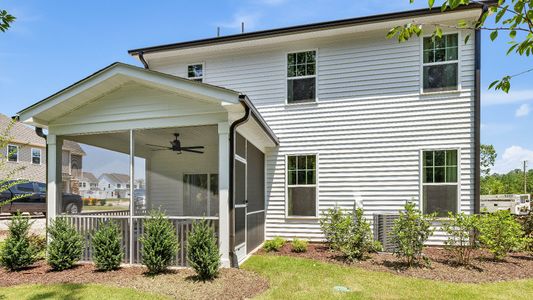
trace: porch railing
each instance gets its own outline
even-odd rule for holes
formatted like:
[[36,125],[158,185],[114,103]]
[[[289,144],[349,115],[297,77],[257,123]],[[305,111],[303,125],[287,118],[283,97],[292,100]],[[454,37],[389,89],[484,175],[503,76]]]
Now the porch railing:
[[[104,222],[116,222],[119,228],[124,254],[123,263],[142,264],[142,246],[140,239],[144,232],[144,223],[148,216],[133,216],[135,217],[116,215],[69,215],[64,217],[70,222],[82,236],[84,240],[84,245],[82,261],[92,261],[93,251],[91,240],[92,233]],[[218,239],[218,217],[168,217],[174,227],[179,244],[179,249],[173,261],[173,266],[183,267],[187,266],[186,252],[187,244],[187,240],[192,228],[194,222],[202,219],[206,219],[215,231]]]

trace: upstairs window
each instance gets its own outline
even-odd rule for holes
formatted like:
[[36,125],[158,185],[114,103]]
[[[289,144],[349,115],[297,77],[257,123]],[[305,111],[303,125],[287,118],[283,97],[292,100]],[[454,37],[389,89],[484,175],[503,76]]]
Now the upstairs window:
[[204,81],[203,80],[203,64],[194,64],[192,65],[188,65],[188,68],[187,73],[188,79],[200,82]]
[[287,103],[299,103],[312,102],[316,101],[316,51],[305,51],[307,52],[289,53],[287,57]]
[[7,148],[7,155],[8,161],[13,162],[18,162],[19,151],[19,147],[16,145],[8,145]]
[[458,68],[459,64],[458,59],[458,34],[449,34],[447,35],[443,35],[442,38],[434,37],[427,37],[423,39],[423,92],[433,92],[454,90],[458,90]]
[[316,217],[317,210],[316,191],[316,155],[296,155],[287,157],[287,175],[288,209],[287,216],[292,217]]
[[40,165],[41,163],[41,149],[32,148],[32,153],[31,151],[32,159],[32,163],[35,164]]
[[423,151],[423,207],[424,213],[429,214],[436,212],[439,217],[447,217],[449,212],[456,213],[458,209],[458,150],[440,150],[436,151]]

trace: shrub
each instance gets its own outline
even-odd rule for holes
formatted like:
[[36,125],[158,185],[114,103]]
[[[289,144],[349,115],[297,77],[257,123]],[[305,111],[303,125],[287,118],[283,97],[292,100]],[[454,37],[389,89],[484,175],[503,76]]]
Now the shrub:
[[59,271],[71,268],[75,263],[81,259],[83,243],[82,237],[73,226],[71,226],[65,218],[59,217],[52,221],[48,229],[48,232],[51,240],[48,249],[48,253],[47,260],[52,269]]
[[378,251],[381,247],[379,243],[374,241],[369,222],[364,218],[363,209],[359,208],[348,214],[344,217],[348,219],[350,224],[347,236],[343,240],[342,244],[340,246],[340,250],[349,261],[364,260],[369,253]]
[[88,198],[84,198],[82,200],[83,202],[83,206],[88,206],[90,203],[90,199]]
[[100,206],[105,206],[106,202],[106,199],[100,199],[99,202]]
[[449,221],[444,221],[442,228],[448,237],[444,244],[445,244],[445,249],[453,255],[459,264],[466,265],[470,263],[473,252],[479,247],[478,231],[479,229],[479,215],[468,215],[464,213],[454,214],[450,212],[449,215]]
[[37,259],[43,259],[46,257],[46,253],[47,241],[45,236],[41,235],[34,234],[30,234],[29,236],[30,244],[34,246],[37,252]]
[[523,233],[520,225],[507,210],[501,210],[491,213],[485,214],[481,216],[479,226],[480,234],[479,238],[481,242],[493,255],[494,259],[499,260],[503,259],[510,251],[520,249],[524,242]]
[[268,252],[274,251],[278,251],[282,248],[286,241],[283,238],[279,237],[275,237],[274,239],[266,241],[264,244],[263,248]]
[[106,222],[102,222],[97,230],[92,234],[93,257],[97,270],[107,271],[116,269],[119,267],[124,255],[121,243],[120,232],[119,228],[115,222],[110,221]]
[[404,208],[406,211],[400,211],[398,220],[396,220],[392,230],[393,232],[393,236],[392,240],[396,247],[394,253],[399,257],[405,259],[407,264],[409,267],[420,260],[424,246],[424,244],[433,233],[431,228],[431,224],[435,217],[435,215],[424,215],[416,208],[414,203],[407,202]]
[[524,235],[524,250],[530,252],[528,253],[533,253],[533,211],[530,211],[527,215],[518,217],[518,220],[521,224]]
[[4,243],[0,253],[0,264],[5,268],[11,271],[18,270],[34,263],[37,259],[38,250],[31,241],[29,234],[30,225],[29,218],[21,216],[20,214],[15,214],[12,219],[8,229],[8,236]]
[[190,265],[196,272],[199,279],[204,280],[210,280],[216,277],[221,263],[220,260],[220,255],[214,231],[213,229],[206,220],[202,220],[193,224],[192,229],[187,241],[187,259]]
[[331,249],[336,250],[340,250],[341,247],[345,242],[346,237],[349,235],[350,227],[352,222],[350,218],[345,215],[341,209],[336,207],[328,209],[320,220],[320,226]]
[[306,240],[294,239],[291,244],[292,248],[292,252],[299,253],[307,252],[308,244],[308,243]]
[[97,199],[95,198],[89,198],[89,205],[94,206],[96,205]]
[[176,236],[174,227],[162,212],[158,211],[152,211],[149,218],[145,220],[144,228],[144,232],[140,240],[143,246],[142,251],[142,257],[143,263],[148,269],[150,274],[156,274],[165,270],[171,263],[179,248],[179,244]]

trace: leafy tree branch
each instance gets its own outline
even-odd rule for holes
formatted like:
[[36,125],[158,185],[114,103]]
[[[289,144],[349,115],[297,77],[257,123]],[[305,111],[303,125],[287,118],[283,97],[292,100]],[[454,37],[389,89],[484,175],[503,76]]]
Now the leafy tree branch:
[[5,10],[0,9],[0,31],[4,32],[8,30],[10,27],[11,23],[13,23],[16,19],[17,18],[10,14]]

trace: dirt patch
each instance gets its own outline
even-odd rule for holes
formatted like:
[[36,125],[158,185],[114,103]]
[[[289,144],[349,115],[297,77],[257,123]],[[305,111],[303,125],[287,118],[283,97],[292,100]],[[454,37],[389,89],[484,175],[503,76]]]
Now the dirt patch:
[[[310,244],[306,253],[295,253],[291,252],[290,244],[287,244],[278,252],[267,253],[270,255],[283,255],[313,259],[325,262],[354,266],[369,270],[378,271],[385,271],[399,275],[443,281],[469,283],[494,282],[521,279],[529,279],[533,278],[533,256],[523,253],[513,253],[502,261],[493,261],[490,257],[490,253],[480,250],[476,252],[470,266],[461,266],[456,264],[453,259],[445,249],[436,247],[429,247],[424,250],[424,255],[428,257],[431,263],[429,267],[417,267],[407,268],[403,261],[392,254],[388,253],[383,253],[371,254],[367,260],[359,262],[350,263],[345,260],[339,252],[331,251],[325,244]],[[259,254],[266,254],[262,249]]]
[[125,267],[115,271],[105,272],[96,271],[92,264],[81,264],[72,269],[53,273],[44,261],[40,261],[32,267],[18,272],[8,272],[2,269],[0,273],[0,286],[10,286],[22,284],[86,283],[94,283],[107,284],[166,295],[179,299],[248,299],[268,289],[268,280],[252,272],[236,269],[221,269],[219,277],[212,281],[197,281],[192,270],[187,269],[171,270],[164,274],[153,276],[146,276],[144,267]]

